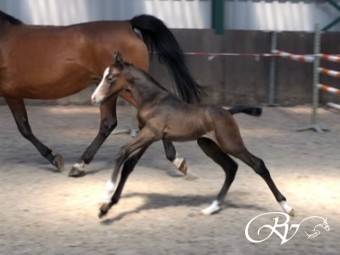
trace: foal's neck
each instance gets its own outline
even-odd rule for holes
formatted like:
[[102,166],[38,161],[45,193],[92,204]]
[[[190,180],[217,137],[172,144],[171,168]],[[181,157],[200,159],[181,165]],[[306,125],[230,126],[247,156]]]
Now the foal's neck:
[[134,69],[132,82],[130,82],[128,88],[131,92],[137,104],[137,108],[139,108],[143,103],[156,101],[169,93],[166,89],[159,84],[149,75],[143,71],[142,70]]

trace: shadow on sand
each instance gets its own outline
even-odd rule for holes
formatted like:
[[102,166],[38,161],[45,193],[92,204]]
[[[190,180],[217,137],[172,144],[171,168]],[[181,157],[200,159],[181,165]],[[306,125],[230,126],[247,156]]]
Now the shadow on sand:
[[[140,197],[144,198],[144,203],[140,206],[133,210],[123,212],[113,217],[107,218],[101,221],[101,225],[110,225],[125,218],[128,215],[140,213],[140,212],[155,209],[160,209],[170,207],[178,207],[182,206],[197,207],[198,213],[201,206],[208,206],[208,203],[212,201],[212,197],[210,196],[188,195],[190,196],[178,196],[170,195],[155,193],[131,193],[122,197],[122,199],[127,198],[136,197]],[[226,201],[222,206],[222,208],[246,209],[251,210],[265,211],[266,209],[257,205],[242,203],[242,201],[238,203],[230,202]],[[114,206],[110,209],[114,211]]]

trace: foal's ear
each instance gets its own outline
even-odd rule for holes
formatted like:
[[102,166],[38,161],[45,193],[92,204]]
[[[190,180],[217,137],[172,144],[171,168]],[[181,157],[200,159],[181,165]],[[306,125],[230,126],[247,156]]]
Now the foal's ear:
[[119,51],[115,51],[117,52],[114,52],[113,59],[113,64],[118,65],[122,70],[123,66],[123,59],[121,53]]
[[119,51],[115,51],[113,55],[114,61],[118,62],[122,62],[123,61],[121,53]]

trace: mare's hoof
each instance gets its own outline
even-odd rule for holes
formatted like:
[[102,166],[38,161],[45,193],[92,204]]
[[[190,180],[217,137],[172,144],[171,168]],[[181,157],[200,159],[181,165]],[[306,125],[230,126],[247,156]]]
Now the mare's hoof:
[[56,167],[58,172],[63,172],[64,170],[64,160],[62,156],[58,154],[56,154],[53,161],[53,165]]
[[81,177],[86,175],[86,172],[83,170],[79,170],[78,168],[74,167],[73,166],[68,175],[70,177]]
[[98,216],[100,219],[104,217],[107,213],[107,212],[100,210],[99,214],[98,215]]

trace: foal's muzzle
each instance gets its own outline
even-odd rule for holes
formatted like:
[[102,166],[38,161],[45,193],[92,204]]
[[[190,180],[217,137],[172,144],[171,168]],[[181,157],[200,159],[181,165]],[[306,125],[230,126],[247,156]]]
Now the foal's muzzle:
[[91,99],[92,104],[99,104],[101,100],[97,100],[99,99],[95,96],[93,95],[92,94]]

